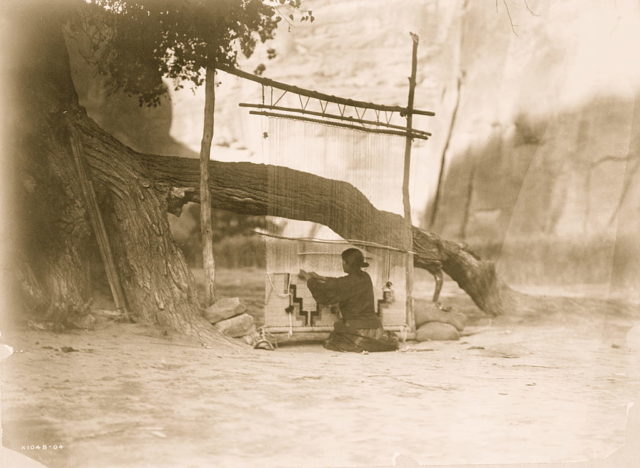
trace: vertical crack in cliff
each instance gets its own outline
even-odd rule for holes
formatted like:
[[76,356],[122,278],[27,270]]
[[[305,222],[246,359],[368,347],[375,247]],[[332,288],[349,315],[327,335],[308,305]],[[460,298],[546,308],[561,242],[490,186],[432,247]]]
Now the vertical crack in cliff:
[[467,230],[471,213],[471,209],[474,187],[474,183],[477,166],[476,162],[474,157],[472,162],[472,166],[469,180],[468,185],[467,195],[463,219],[463,223],[461,227],[461,236],[462,240],[466,240],[467,236]]
[[613,224],[618,216],[619,212],[623,205],[635,175],[640,167],[640,158],[634,158],[632,162],[630,157],[625,158],[627,161],[627,166],[625,172],[625,178],[619,199],[617,204],[611,215],[609,220],[609,224]]

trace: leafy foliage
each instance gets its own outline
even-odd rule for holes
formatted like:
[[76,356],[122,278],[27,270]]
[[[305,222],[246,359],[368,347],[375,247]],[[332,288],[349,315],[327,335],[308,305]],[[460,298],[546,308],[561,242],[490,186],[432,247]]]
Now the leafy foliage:
[[[110,77],[115,88],[124,90],[128,94],[138,96],[141,104],[154,106],[159,104],[161,96],[166,92],[162,77],[173,78],[176,89],[181,89],[186,81],[198,87],[204,80],[206,67],[215,65],[236,66],[239,52],[247,57],[251,56],[258,42],[264,42],[274,37],[279,22],[287,16],[294,17],[292,12],[300,8],[302,0],[191,0],[180,2],[173,0],[90,0],[80,15],[82,28],[91,39],[93,56],[99,72]],[[314,21],[309,10],[301,16],[301,21]],[[269,59],[275,57],[275,51],[271,48],[268,52]]]

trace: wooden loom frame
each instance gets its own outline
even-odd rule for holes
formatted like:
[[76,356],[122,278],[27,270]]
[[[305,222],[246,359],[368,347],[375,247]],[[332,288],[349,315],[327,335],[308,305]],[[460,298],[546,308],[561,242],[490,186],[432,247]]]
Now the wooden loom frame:
[[[314,341],[322,340],[326,339],[333,330],[333,326],[305,325],[295,327],[295,333],[291,325],[287,326],[279,325],[273,325],[268,327],[264,326],[263,331],[277,339],[275,344]],[[407,250],[374,242],[351,239],[339,239],[333,240],[304,237],[303,238],[282,236],[261,231],[252,230],[253,233],[266,237],[280,240],[318,244],[353,246],[385,250],[398,253],[413,254],[414,252]],[[403,325],[388,325],[383,328],[399,333],[403,341],[407,339],[415,339],[415,328],[411,326],[411,322]],[[325,255],[341,255],[338,253],[334,254],[330,254],[326,252],[298,252],[299,256],[320,254]],[[270,287],[274,288],[271,278],[272,273],[266,273],[269,278]],[[372,252],[365,252],[365,258],[369,258]],[[296,273],[288,273],[292,276]],[[407,313],[406,318],[410,319]],[[405,275],[405,283],[407,278]]]
[[[408,228],[412,227],[409,185],[412,141],[416,139],[428,139],[431,133],[413,128],[413,115],[436,116],[433,111],[414,109],[414,99],[416,83],[418,35],[410,33],[412,41],[412,53],[411,74],[409,81],[408,103],[406,107],[385,105],[339,97],[291,85],[255,75],[231,67],[219,66],[218,69],[233,75],[262,84],[262,104],[240,103],[238,106],[259,109],[249,114],[278,118],[282,118],[334,126],[372,133],[397,135],[405,137],[405,143],[402,192],[403,196],[404,220]],[[410,328],[409,335],[415,334],[415,318],[413,310],[413,252],[407,250],[406,279],[406,306],[407,320]],[[299,96],[300,108],[278,106],[279,102],[288,92]],[[406,118],[406,126],[392,125],[388,113],[398,112],[400,116]],[[311,98],[319,101],[322,112],[311,111],[306,109]],[[336,104],[340,115],[326,113],[329,102]],[[365,120],[364,115],[369,108],[375,112],[376,120]],[[353,107],[358,117],[344,116],[347,107]],[[265,103],[265,86],[271,88],[269,105]],[[274,102],[273,97],[274,88],[284,91]],[[380,111],[385,113],[386,121],[380,120]],[[308,118],[303,115],[321,117],[321,119]],[[307,98],[304,104],[301,95]],[[362,108],[362,114],[357,110]]]

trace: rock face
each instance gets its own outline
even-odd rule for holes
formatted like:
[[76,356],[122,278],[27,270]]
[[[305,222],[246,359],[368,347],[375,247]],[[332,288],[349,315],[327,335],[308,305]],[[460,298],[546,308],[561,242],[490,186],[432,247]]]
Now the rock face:
[[416,331],[416,340],[420,342],[427,341],[445,341],[458,340],[460,336],[457,329],[452,325],[448,323],[436,322],[429,322],[419,327]]
[[215,328],[222,333],[228,336],[236,338],[251,334],[254,334],[255,330],[254,320],[251,315],[245,313],[222,321],[215,324]]
[[[441,68],[442,84],[448,86],[440,118],[450,122],[457,95],[458,107],[445,164],[445,181],[433,229],[447,238],[455,238],[483,247],[497,259],[500,272],[511,282],[568,283],[592,283],[617,288],[637,289],[640,270],[640,250],[634,240],[640,231],[640,66],[629,61],[630,45],[640,39],[640,16],[637,2],[620,2],[616,8],[573,1],[565,2],[539,1],[533,8],[538,16],[533,16],[523,8],[511,8],[517,36],[511,32],[505,11],[493,12],[482,2],[467,2],[450,29],[458,44],[457,61]],[[459,76],[461,81],[459,96],[453,84]],[[425,224],[431,220],[432,205],[423,219]],[[616,30],[610,34],[601,34],[608,26]]]
[[246,310],[246,306],[241,302],[239,298],[235,297],[236,298],[224,298],[217,301],[205,310],[204,315],[205,317],[210,323],[215,324],[221,321],[243,314]]

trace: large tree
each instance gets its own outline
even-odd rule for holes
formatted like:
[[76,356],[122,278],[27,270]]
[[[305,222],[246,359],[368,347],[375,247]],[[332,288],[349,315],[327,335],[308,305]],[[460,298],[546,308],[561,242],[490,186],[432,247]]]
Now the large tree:
[[[169,231],[167,212],[179,213],[180,208],[186,201],[200,201],[198,161],[137,153],[112,137],[91,120],[78,102],[71,75],[63,30],[82,3],[70,1],[53,9],[43,2],[23,2],[11,3],[14,52],[9,63],[13,88],[11,142],[16,184],[12,201],[20,214],[17,253],[19,278],[24,302],[31,309],[59,320],[70,314],[81,313],[90,296],[86,272],[91,233],[87,219],[87,209],[71,154],[70,135],[76,135],[90,170],[129,308],[135,318],[199,336],[203,343],[219,341],[200,313],[193,278]],[[208,186],[212,201],[219,208],[245,214],[270,215],[314,221],[328,226],[346,238],[358,238],[393,245],[404,245],[404,239],[395,239],[379,227],[402,221],[396,215],[376,210],[361,193],[348,184],[273,166],[239,163],[209,162],[213,174]],[[437,235],[413,228],[413,241],[416,266],[434,272],[441,268],[455,280],[486,313],[500,314],[512,292],[497,278],[492,263],[482,261],[460,244],[441,240]],[[288,193],[273,192],[269,179],[275,175],[289,178],[301,186]]]
[[200,218],[205,294],[205,305],[213,304],[215,296],[215,261],[213,253],[213,230],[210,198],[207,190],[214,125],[216,67],[235,66],[239,50],[247,57],[251,56],[259,39],[262,43],[273,38],[281,15],[277,7],[294,9],[300,7],[300,0],[282,0],[271,4],[262,0],[199,0],[186,4],[169,0],[94,0],[81,14],[82,19],[79,23],[84,34],[92,43],[91,51],[98,70],[109,77],[114,88],[120,88],[139,97],[141,104],[156,105],[166,89],[161,78],[171,78],[179,90],[187,81],[196,87],[204,82],[205,94],[203,128],[200,152]]

